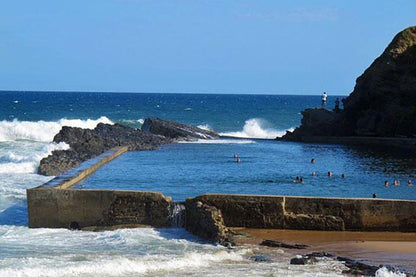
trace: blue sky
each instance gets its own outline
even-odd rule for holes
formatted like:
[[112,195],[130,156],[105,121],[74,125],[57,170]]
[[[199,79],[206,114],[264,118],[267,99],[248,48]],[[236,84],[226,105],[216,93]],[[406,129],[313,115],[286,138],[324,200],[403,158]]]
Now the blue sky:
[[343,1],[339,0],[323,1],[279,1],[209,0],[205,1],[141,0],[28,1],[2,0],[0,4],[0,90],[105,91],[130,92],[179,92],[277,94],[320,94],[324,89],[331,94],[347,94],[352,91],[356,79],[384,49],[396,33],[409,26],[416,24],[416,0]]

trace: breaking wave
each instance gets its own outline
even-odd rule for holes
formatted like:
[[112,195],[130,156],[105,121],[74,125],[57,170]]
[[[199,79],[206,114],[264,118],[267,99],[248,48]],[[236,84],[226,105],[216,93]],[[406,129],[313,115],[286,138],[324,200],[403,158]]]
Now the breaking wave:
[[[258,118],[254,118],[245,121],[245,125],[243,126],[243,130],[235,132],[230,132],[220,133],[220,135],[225,136],[245,138],[255,138],[272,139],[283,136],[287,130],[278,130],[271,128],[266,127],[267,123],[266,121]],[[293,128],[290,128],[289,131],[293,131]]]
[[60,131],[63,126],[78,127],[88,129],[93,129],[100,123],[114,124],[111,120],[104,116],[103,116],[95,120],[91,119],[84,120],[78,119],[61,119],[58,121],[38,121],[34,122],[28,121],[21,121],[17,120],[9,121],[4,120],[0,122],[0,142],[23,140],[27,140],[43,142],[48,142],[52,141],[54,136]]
[[51,154],[55,150],[65,150],[69,149],[69,145],[63,142],[57,143],[50,143],[46,145],[39,151],[30,151],[26,156],[17,154],[10,152],[6,154],[0,156],[0,173],[35,173],[41,159]]
[[204,130],[209,131],[213,131],[213,129],[207,124],[200,124],[202,125],[198,125],[197,127]]

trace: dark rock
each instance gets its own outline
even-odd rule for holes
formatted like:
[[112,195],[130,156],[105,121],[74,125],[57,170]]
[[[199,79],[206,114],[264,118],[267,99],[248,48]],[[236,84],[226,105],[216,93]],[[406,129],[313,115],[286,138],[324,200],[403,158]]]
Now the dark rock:
[[218,134],[192,126],[170,121],[158,119],[151,118],[147,118],[141,128],[143,130],[157,135],[161,135],[165,137],[177,140],[193,141],[199,139],[210,139],[218,137]]
[[375,276],[375,273],[380,267],[370,265],[351,259],[343,257],[337,257],[336,260],[344,262],[344,265],[350,269],[344,271],[343,273],[346,274],[358,275],[369,276]]
[[301,256],[302,257],[297,257],[293,258],[290,260],[290,264],[298,265],[302,265],[313,264],[317,262],[317,259],[315,257],[311,257]]
[[290,140],[301,140],[305,136],[329,136],[339,134],[340,129],[339,131],[335,123],[341,114],[335,112],[320,108],[313,109],[307,109],[301,112],[302,114],[301,126],[297,128],[292,132],[288,131],[283,138]]
[[262,255],[253,255],[255,256],[251,256],[250,259],[256,262],[270,262],[273,260],[270,257]]
[[272,247],[286,248],[291,249],[305,249],[310,246],[299,244],[294,244],[294,245],[283,243],[279,241],[271,240],[263,240],[260,245]]
[[299,255],[295,257],[290,260],[290,264],[300,265],[313,264],[319,261],[317,258],[325,258],[323,257],[329,258],[333,258],[333,255],[329,253],[325,252],[314,252],[309,254],[303,255]]
[[185,227],[187,231],[200,237],[208,240],[214,242],[218,243],[224,246],[229,247],[235,245],[232,234],[228,228],[224,224],[222,214],[220,210],[213,206],[210,206],[192,198],[188,198],[185,204],[186,208],[186,222]]
[[49,156],[42,159],[38,168],[38,173],[43,175],[52,176],[58,175],[75,167],[82,163],[84,161],[93,157],[85,153],[78,153],[71,149],[68,150],[57,150],[53,151],[52,155]]
[[343,101],[344,109],[337,113],[320,109],[310,109],[303,111],[302,125],[293,132],[289,132],[282,138],[289,140],[300,140],[304,137],[319,136],[366,136],[389,137],[416,137],[416,25],[406,29],[396,35],[392,41],[384,51],[357,80],[353,92]]

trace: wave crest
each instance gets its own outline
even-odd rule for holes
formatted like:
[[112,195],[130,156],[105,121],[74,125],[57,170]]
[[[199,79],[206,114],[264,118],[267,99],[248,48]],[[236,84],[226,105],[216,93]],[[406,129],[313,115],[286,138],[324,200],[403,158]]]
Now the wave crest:
[[27,156],[23,156],[10,152],[4,155],[0,156],[0,161],[3,161],[0,164],[0,174],[5,173],[35,173],[41,159],[51,154],[55,150],[66,150],[70,148],[69,145],[63,142],[58,143],[51,143],[44,146],[41,151],[32,153]]
[[[256,118],[245,120],[245,124],[242,131],[220,133],[220,135],[225,136],[244,138],[254,138],[273,139],[283,136],[287,130],[277,130],[272,128],[264,127],[268,123],[264,120]],[[288,130],[293,130],[293,128],[289,128]]]
[[91,119],[84,120],[78,119],[61,119],[55,122],[51,121],[38,121],[34,122],[28,121],[17,121],[19,120],[8,121],[4,120],[0,122],[0,142],[22,140],[27,140],[43,142],[48,142],[52,141],[54,136],[60,131],[63,126],[78,127],[88,129],[93,129],[100,123],[114,124],[111,120],[104,116],[103,116],[95,120]]
[[209,131],[213,131],[213,129],[207,124],[200,124],[202,125],[198,125],[197,127],[204,130]]

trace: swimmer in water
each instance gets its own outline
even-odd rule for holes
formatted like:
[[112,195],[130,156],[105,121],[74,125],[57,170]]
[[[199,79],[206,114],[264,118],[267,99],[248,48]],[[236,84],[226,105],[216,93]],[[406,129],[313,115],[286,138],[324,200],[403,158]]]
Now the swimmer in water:
[[395,179],[394,182],[394,186],[399,186],[400,185],[400,181],[397,179]]
[[413,184],[412,180],[409,179],[407,182],[408,187],[409,186],[412,186]]
[[345,174],[343,172],[341,175],[342,178],[345,178]]
[[300,177],[299,181],[301,182],[299,183],[304,183],[304,181],[303,177]]
[[387,187],[389,186],[389,182],[387,180],[384,182],[384,186]]
[[236,161],[239,165],[241,163],[241,159],[239,158],[238,157]]
[[236,154],[234,154],[234,158],[236,158],[237,160],[238,156],[237,154]]
[[373,198],[377,198],[377,194],[375,193],[373,193]]
[[312,165],[313,164],[315,164],[315,159],[313,157],[311,160]]
[[316,172],[314,170],[312,173],[313,178],[314,177],[316,176]]
[[295,176],[297,177],[292,181],[295,183],[300,181],[300,177],[299,176]]
[[328,177],[332,177],[333,173],[330,171],[328,171],[328,175],[327,173]]

